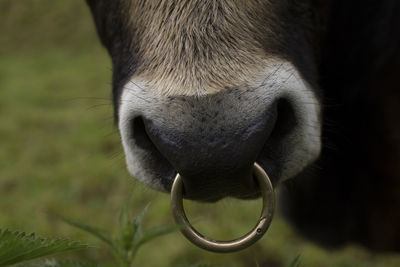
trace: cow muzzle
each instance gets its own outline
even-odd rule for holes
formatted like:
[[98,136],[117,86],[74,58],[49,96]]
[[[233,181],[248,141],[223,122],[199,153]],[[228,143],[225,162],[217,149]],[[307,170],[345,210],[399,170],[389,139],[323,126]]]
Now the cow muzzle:
[[156,93],[149,82],[135,77],[125,88],[121,100],[119,125],[129,171],[135,178],[156,189],[170,191],[176,174],[180,173],[183,183],[183,196],[189,199],[212,202],[228,196],[245,199],[261,196],[258,183],[253,174],[253,166],[255,162],[265,169],[271,178],[273,184],[294,176],[315,159],[319,155],[320,145],[319,106],[310,88],[292,65],[282,63],[274,67],[270,67],[260,74],[256,81],[235,87],[224,89],[212,94],[196,95],[172,95]]

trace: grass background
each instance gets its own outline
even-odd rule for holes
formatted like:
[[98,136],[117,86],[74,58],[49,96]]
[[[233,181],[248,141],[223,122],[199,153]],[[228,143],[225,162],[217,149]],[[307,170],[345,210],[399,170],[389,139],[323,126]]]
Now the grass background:
[[[125,169],[124,157],[117,130],[113,123],[110,82],[111,78],[111,67],[109,57],[99,43],[87,8],[83,0],[0,0],[0,227],[37,233],[42,236],[56,236],[78,239],[101,246],[95,239],[57,220],[54,213],[112,230],[117,225],[119,209],[127,202],[133,213],[139,213],[148,202],[152,203],[145,220],[145,225],[154,226],[172,224],[168,195],[149,190],[132,179]],[[400,266],[400,255],[371,253],[353,244],[339,250],[325,250],[300,238],[278,213],[265,237],[253,247],[239,253],[222,255],[202,251],[189,243],[178,233],[168,235],[146,245],[139,253],[137,260],[138,266],[175,266],[181,263],[193,263],[201,261],[223,266],[287,266],[297,255],[301,254],[301,266]],[[257,201],[248,203],[234,200],[227,200],[215,205],[203,205],[188,203],[191,218],[197,220],[200,231],[218,238],[232,238],[244,233],[255,223],[260,207]],[[110,262],[111,256],[104,248],[71,253],[63,256],[101,262]]]

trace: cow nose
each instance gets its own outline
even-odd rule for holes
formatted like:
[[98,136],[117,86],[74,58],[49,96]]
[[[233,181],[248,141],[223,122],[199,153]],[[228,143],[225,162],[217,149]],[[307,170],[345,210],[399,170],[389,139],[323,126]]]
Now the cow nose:
[[160,109],[160,114],[154,113],[150,116],[140,116],[135,118],[136,122],[132,125],[142,125],[144,133],[140,134],[139,129],[132,129],[137,138],[142,138],[145,134],[159,152],[182,177],[184,186],[184,194],[185,198],[203,201],[216,201],[224,197],[229,196],[240,198],[254,198],[259,196],[258,187],[253,176],[253,165],[267,140],[274,127],[277,116],[276,102],[262,107],[250,116],[238,106],[224,106],[222,101],[181,98],[171,101],[175,103]]

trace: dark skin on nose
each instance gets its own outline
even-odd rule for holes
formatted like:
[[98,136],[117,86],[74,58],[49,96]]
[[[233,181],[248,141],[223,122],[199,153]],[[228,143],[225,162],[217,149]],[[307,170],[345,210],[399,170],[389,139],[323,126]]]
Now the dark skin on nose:
[[[270,134],[274,126],[276,118],[276,112],[269,112],[262,118],[257,119],[252,123],[244,123],[244,127],[237,126],[228,129],[223,126],[207,131],[201,131],[194,129],[191,134],[178,132],[161,128],[156,125],[150,120],[144,119],[146,131],[153,144],[183,178],[184,194],[186,198],[204,201],[216,201],[227,196],[231,196],[245,199],[258,197],[259,193],[257,184],[253,177],[253,165]],[[198,127],[205,127],[204,122],[199,121]]]

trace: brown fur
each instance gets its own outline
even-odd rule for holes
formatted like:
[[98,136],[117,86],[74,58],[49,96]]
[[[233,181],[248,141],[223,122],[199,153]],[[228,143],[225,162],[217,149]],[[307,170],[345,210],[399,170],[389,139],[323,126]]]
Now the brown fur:
[[[264,49],[268,45],[265,40],[271,42],[277,38],[272,38],[273,16],[275,7],[265,0],[225,0],[221,1],[207,0],[195,1],[191,0],[183,1],[153,0],[136,0],[132,2],[131,20],[135,40],[141,40],[134,47],[138,49],[139,67],[135,75],[152,82],[152,88],[168,94],[197,95],[216,91],[244,83],[252,78],[265,63],[267,56]],[[260,36],[264,37],[260,41]]]

